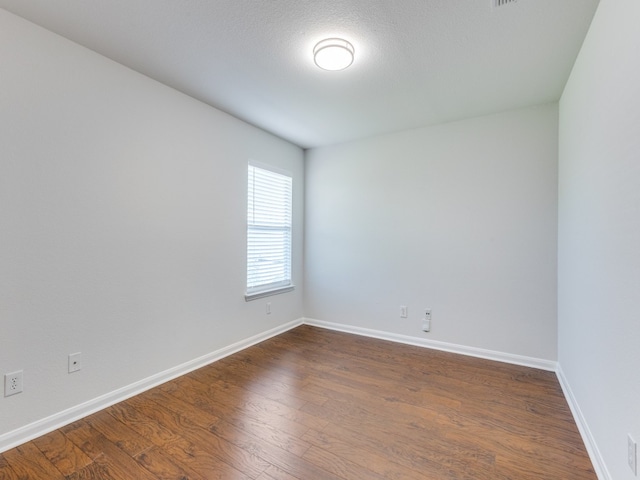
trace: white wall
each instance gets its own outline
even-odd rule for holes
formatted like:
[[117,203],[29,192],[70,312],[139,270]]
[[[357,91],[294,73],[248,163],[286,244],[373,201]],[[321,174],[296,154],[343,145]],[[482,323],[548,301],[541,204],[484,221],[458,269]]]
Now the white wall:
[[[557,105],[548,105],[388,135],[337,146],[309,150],[306,155],[305,242],[305,315],[314,319],[546,360],[556,361],[557,177]],[[432,333],[421,333],[421,313],[426,306],[433,309]],[[400,319],[400,304],[409,306],[409,318]]]
[[640,3],[636,0],[602,0],[560,102],[559,197],[559,361],[561,370],[579,409],[600,461],[608,472],[601,477],[619,480],[636,478],[627,465],[627,433],[640,443],[640,28]]
[[[290,170],[294,178],[294,282],[302,287],[303,152],[299,148],[196,101],[0,9],[0,374],[24,369],[24,393],[6,398],[0,395],[0,441],[2,435],[221,348],[302,317],[302,290],[270,298],[273,313],[267,317],[263,300],[245,303],[246,167],[249,158]],[[67,372],[67,354],[82,351],[83,370],[70,376]]]

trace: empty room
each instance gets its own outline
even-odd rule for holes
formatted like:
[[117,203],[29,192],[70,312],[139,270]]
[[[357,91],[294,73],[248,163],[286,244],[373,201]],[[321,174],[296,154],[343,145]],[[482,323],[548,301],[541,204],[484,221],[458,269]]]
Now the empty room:
[[599,0],[0,0],[0,376],[0,479],[159,479],[350,480],[354,479],[629,480],[638,478],[640,407],[640,0]]

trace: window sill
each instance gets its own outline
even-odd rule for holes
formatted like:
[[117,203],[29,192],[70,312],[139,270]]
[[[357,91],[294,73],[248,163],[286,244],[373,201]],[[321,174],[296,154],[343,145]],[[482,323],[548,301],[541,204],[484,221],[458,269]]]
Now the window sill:
[[258,299],[270,296],[289,292],[294,290],[295,286],[293,285],[288,285],[288,286],[276,288],[275,289],[262,291],[249,294],[245,294],[245,301],[247,302]]

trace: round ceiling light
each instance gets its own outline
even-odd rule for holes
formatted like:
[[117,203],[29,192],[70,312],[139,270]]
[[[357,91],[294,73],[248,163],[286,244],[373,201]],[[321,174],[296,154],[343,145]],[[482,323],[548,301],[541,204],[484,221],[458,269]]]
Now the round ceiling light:
[[353,63],[354,57],[354,48],[352,44],[344,39],[334,38],[330,38],[321,41],[315,45],[313,51],[315,64],[319,67],[325,70],[334,71],[342,70],[348,67]]

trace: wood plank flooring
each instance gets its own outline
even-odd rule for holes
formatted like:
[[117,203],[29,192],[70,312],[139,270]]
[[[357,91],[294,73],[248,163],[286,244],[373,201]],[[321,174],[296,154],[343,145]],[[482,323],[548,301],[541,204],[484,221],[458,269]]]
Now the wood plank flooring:
[[195,479],[254,480],[423,479],[523,480],[534,479],[593,480],[597,479],[556,377],[553,373],[403,345],[305,326],[300,327],[90,416],[0,455],[0,479],[81,479],[120,480]]

